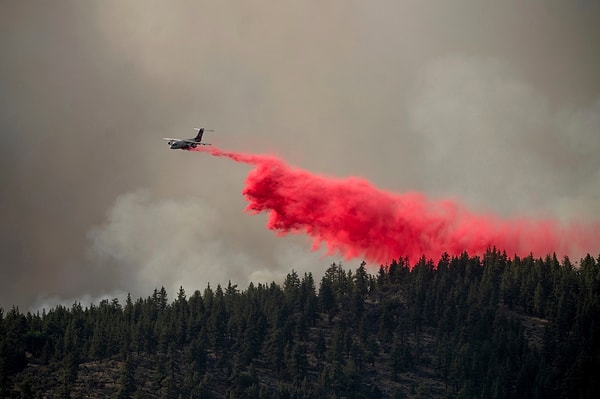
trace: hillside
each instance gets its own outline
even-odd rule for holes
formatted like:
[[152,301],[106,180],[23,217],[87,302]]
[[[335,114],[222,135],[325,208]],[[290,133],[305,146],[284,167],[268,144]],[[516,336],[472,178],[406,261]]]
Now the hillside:
[[59,306],[41,314],[22,314],[17,308],[0,312],[0,397],[29,398],[346,398],[594,397],[600,389],[595,370],[600,366],[599,318],[600,314],[600,263],[589,255],[575,267],[568,258],[511,258],[492,249],[481,257],[443,257],[435,263],[423,258],[411,266],[407,260],[396,261],[370,275],[364,265],[353,271],[332,263],[318,285],[310,274],[289,273],[283,284],[251,284],[243,291],[232,285],[205,288],[188,297],[182,288],[171,302],[164,288],[155,290],[151,296],[121,303],[115,299],[84,308],[77,303],[70,308]]

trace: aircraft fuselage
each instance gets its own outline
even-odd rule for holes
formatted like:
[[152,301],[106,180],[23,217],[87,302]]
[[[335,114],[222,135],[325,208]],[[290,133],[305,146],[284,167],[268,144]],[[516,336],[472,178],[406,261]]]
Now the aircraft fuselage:
[[185,149],[194,148],[200,143],[191,143],[187,141],[179,140],[173,140],[168,142],[168,146],[169,145],[171,149]]

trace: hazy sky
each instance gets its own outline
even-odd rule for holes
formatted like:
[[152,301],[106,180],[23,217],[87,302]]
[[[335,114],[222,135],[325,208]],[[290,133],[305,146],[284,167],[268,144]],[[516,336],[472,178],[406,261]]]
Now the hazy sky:
[[384,189],[396,191],[421,190],[432,198],[453,197],[478,210],[509,216],[553,217],[564,220],[600,221],[600,3],[591,0],[423,1],[376,0],[232,1],[9,1],[0,2],[0,217],[0,307],[20,306],[26,309],[63,302],[90,301],[105,295],[148,295],[163,284],[172,297],[181,284],[188,292],[231,279],[233,284],[276,280],[292,269],[319,274],[337,257],[322,259],[305,237],[278,238],[264,227],[266,217],[244,215],[245,202],[241,192],[248,167],[201,154],[169,150],[161,137],[191,137],[195,125],[216,129],[204,137],[222,149],[275,153],[294,165],[333,176],[361,175]]

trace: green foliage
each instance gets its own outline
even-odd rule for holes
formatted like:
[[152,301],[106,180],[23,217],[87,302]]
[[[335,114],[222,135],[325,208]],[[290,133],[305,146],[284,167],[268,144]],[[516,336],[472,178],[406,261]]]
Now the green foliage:
[[[406,259],[395,260],[371,276],[363,262],[354,272],[334,263],[326,270],[318,286],[310,273],[301,277],[293,270],[281,285],[250,284],[246,291],[229,282],[224,291],[220,285],[187,295],[182,287],[170,304],[164,287],[134,302],[129,295],[123,306],[116,298],[83,308],[77,303],[70,308],[59,306],[41,314],[22,314],[16,307],[6,313],[0,308],[0,397],[74,397],[83,395],[81,363],[118,361],[120,365],[112,378],[114,387],[108,397],[191,398],[233,397],[237,398],[314,397],[382,398],[391,397],[516,397],[591,397],[600,390],[597,374],[600,364],[600,262],[589,255],[574,265],[567,257],[561,262],[555,256],[512,258],[493,249],[479,257],[443,255],[437,263],[421,257],[412,267]],[[54,378],[37,379],[27,362],[52,370]],[[407,376],[420,376],[416,382],[407,383]]]

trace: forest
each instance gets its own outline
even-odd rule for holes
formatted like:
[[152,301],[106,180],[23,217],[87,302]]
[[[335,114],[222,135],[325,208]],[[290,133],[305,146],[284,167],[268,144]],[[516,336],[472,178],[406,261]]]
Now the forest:
[[462,255],[453,257],[444,254],[440,259],[394,260],[389,265],[374,267],[363,264],[355,270],[347,270],[340,264],[330,264],[319,283],[309,274],[291,270],[282,283],[250,283],[245,290],[229,283],[187,293],[182,287],[171,299],[164,288],[157,288],[147,298],[103,300],[97,304],[61,306],[35,313],[23,313],[16,307],[0,309],[0,398],[15,398],[413,398],[596,398],[600,390],[600,257],[587,256],[574,263],[567,257],[510,257],[494,248],[479,256]]

